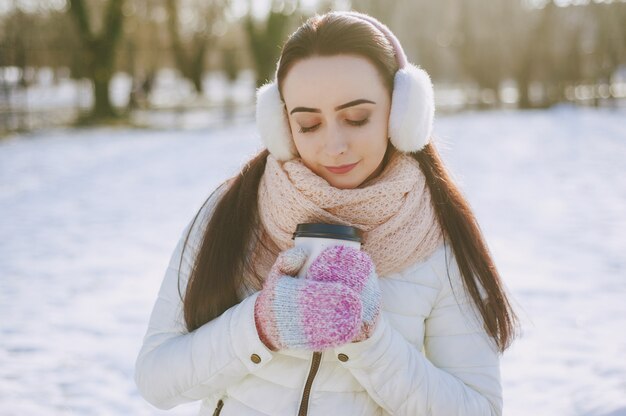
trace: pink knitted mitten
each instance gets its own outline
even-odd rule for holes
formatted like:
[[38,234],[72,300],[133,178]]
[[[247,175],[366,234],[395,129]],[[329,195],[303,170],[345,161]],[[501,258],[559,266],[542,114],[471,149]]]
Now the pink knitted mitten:
[[336,282],[345,284],[359,294],[363,312],[361,325],[357,335],[350,341],[357,342],[369,338],[373,332],[379,319],[381,307],[381,293],[374,264],[367,253],[350,247],[342,246],[333,246],[325,249],[312,263],[307,272],[307,279],[319,282]]
[[306,252],[297,248],[280,253],[265,282],[262,290],[255,303],[255,321],[260,338],[272,350],[289,349],[306,349],[319,351],[348,343],[357,335],[361,324],[361,302],[357,293],[341,282],[321,282],[293,277],[303,265],[307,257]]

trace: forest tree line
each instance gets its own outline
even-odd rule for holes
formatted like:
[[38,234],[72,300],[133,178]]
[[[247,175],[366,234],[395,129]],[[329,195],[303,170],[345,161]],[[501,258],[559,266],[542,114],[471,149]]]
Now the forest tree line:
[[[119,71],[129,74],[135,82],[149,88],[154,77],[161,68],[174,68],[201,94],[204,88],[202,80],[207,71],[220,70],[232,81],[242,69],[254,69],[257,86],[272,78],[281,45],[289,33],[311,14],[340,7],[333,1],[320,1],[315,10],[306,9],[296,0],[271,0],[271,11],[255,12],[252,0],[63,0],[28,2],[28,8],[13,0],[13,7],[0,13],[0,68],[11,66],[21,68],[19,83],[24,87],[33,82],[31,69],[45,67],[68,71],[73,79],[90,79],[94,93],[94,106],[90,116],[94,118],[113,117],[120,113],[111,105],[108,86],[114,74]],[[391,2],[376,0],[352,0],[347,6],[373,15],[388,25],[399,38],[411,60],[427,70],[435,83],[449,83],[468,86],[480,92],[488,104],[497,107],[501,99],[498,92],[503,82],[513,82],[517,91],[517,106],[521,108],[546,107],[565,100],[568,90],[581,85],[593,86],[593,99],[613,97],[614,76],[626,72],[626,2],[579,1],[575,4],[554,1],[526,0],[399,0]]]

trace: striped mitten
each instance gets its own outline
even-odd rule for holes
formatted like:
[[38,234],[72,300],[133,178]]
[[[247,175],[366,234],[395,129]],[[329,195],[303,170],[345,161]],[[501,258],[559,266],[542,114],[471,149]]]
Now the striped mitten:
[[368,254],[354,248],[343,246],[333,246],[325,249],[312,263],[307,272],[307,279],[318,282],[333,283],[341,283],[349,287],[359,294],[362,310],[362,323],[356,336],[350,341],[357,342],[369,338],[374,331],[380,315],[382,297],[374,264]]
[[255,303],[255,321],[260,338],[271,350],[292,349],[304,349],[320,351],[350,342],[357,334],[361,325],[361,302],[357,293],[341,282],[321,282],[293,277],[306,261],[307,255],[302,249],[296,248],[281,253],[273,266]]

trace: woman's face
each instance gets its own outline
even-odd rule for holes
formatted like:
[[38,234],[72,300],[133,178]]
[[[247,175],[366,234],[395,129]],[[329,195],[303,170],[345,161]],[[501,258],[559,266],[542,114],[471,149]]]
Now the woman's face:
[[303,162],[307,167],[334,187],[344,189],[355,188],[380,172],[388,141],[388,123],[390,107],[390,97],[375,66],[363,57],[348,55],[337,55],[328,57],[317,56],[298,61],[288,72],[283,82],[282,91],[292,135],[298,152]]

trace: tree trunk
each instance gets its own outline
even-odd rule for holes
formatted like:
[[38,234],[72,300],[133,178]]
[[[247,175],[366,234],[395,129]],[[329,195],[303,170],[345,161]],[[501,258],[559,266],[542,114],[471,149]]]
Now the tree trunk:
[[[180,36],[179,28],[178,5],[178,0],[166,0],[165,4],[167,9],[168,17],[167,25],[175,61],[176,65],[183,77],[192,82],[195,90],[199,95],[204,94],[202,80],[205,68],[205,60],[210,43],[213,39],[209,29],[196,33],[192,40],[190,53],[186,51]],[[210,25],[221,14],[227,2],[215,2],[213,6],[206,16],[206,20]]]
[[113,108],[110,101],[109,86],[110,80],[111,78],[109,70],[103,70],[99,73],[97,68],[95,73],[92,78],[92,81],[94,89],[94,97],[95,99],[94,106],[91,112],[92,118],[99,119],[103,119],[117,116],[117,114]]
[[70,12],[76,22],[80,38],[85,50],[85,59],[87,63],[89,77],[93,86],[94,98],[94,104],[88,118],[94,122],[118,116],[110,101],[109,84],[113,74],[115,53],[122,31],[122,23],[123,19],[122,8],[124,0],[110,0],[106,9],[102,33],[95,35],[89,27],[89,19],[84,0],[70,0]]
[[266,82],[273,79],[274,71],[280,54],[280,50],[279,46],[286,33],[290,17],[278,12],[270,11],[267,21],[259,27],[250,13],[246,18],[244,26],[249,43],[255,65],[256,75],[256,84],[257,88]]
[[193,84],[196,91],[199,95],[203,95],[203,88],[202,79],[204,72],[205,66],[206,50],[207,52],[208,41],[205,36],[199,36],[196,42],[194,42],[195,47],[194,50],[194,58],[191,63],[190,69],[190,78]]

